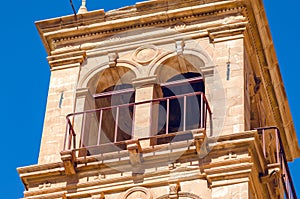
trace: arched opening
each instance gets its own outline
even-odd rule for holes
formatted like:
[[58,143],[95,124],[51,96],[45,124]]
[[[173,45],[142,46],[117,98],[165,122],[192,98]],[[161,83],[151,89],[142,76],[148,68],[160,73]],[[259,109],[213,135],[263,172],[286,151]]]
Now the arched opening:
[[109,143],[118,142],[131,139],[132,128],[133,118],[133,106],[127,105],[133,103],[134,103],[135,95],[134,89],[131,84],[119,84],[121,85],[112,86],[106,89],[102,92],[98,94],[94,95],[96,105],[98,109],[103,109],[99,113],[98,119],[100,123],[100,116],[102,121],[101,126],[100,140],[99,144],[104,144]]
[[[162,96],[164,100],[160,101],[160,105],[158,131],[158,135],[169,134],[180,132],[184,132],[197,129],[204,129],[206,126],[206,114],[207,106],[204,95],[205,91],[205,86],[203,76],[198,70],[204,63],[200,60],[197,62],[199,66],[195,66],[191,63],[195,63],[196,58],[189,55],[187,56],[179,56],[173,57],[165,61],[157,70],[157,75],[162,83],[161,84]],[[164,137],[157,140],[158,144],[172,141],[172,142],[181,140],[192,139],[192,135],[184,133],[182,135],[178,134],[174,137]]]
[[[169,121],[165,123],[163,128],[160,130],[159,134],[171,133],[188,130],[200,128],[202,124],[201,123],[201,100],[202,100],[200,92],[204,94],[204,83],[201,74],[197,73],[187,72],[189,73],[180,74],[175,76],[171,78],[164,84],[162,84],[162,88],[163,98],[169,98],[169,100],[165,100],[159,103],[168,113],[169,117],[165,120]],[[163,117],[162,114],[160,114],[160,117]]]
[[115,147],[115,143],[116,143],[131,139],[133,125],[133,104],[135,97],[135,93],[131,81],[135,77],[134,73],[127,68],[123,67],[117,67],[113,68],[108,68],[100,72],[91,79],[88,85],[90,90],[94,91],[92,95],[92,100],[85,100],[85,111],[82,117],[82,127],[80,141],[80,147],[86,147],[89,154],[96,154],[100,151],[102,153],[121,149],[125,149],[125,145],[122,144]]

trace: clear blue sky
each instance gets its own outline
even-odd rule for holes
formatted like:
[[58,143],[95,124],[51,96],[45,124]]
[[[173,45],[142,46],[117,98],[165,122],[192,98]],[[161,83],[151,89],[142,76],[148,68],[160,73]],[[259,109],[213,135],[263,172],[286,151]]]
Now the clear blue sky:
[[[72,10],[69,4],[69,0],[33,0],[31,1],[1,1],[2,6],[0,14],[2,19],[1,32],[1,51],[0,55],[1,59],[0,74],[1,96],[0,100],[1,112],[1,139],[3,139],[0,169],[2,172],[2,183],[0,189],[1,196],[6,199],[13,199],[21,197],[24,187],[20,180],[16,171],[17,167],[36,164],[38,155],[48,88],[49,76],[50,74],[45,51],[34,24],[34,21],[71,14]],[[297,79],[299,78],[300,71],[299,56],[300,39],[299,34],[299,14],[300,0],[292,0],[285,2],[270,0],[264,1],[279,62],[293,116],[295,126],[298,133],[298,138],[300,138],[300,112],[299,108],[300,96]],[[135,3],[137,1],[129,0],[112,0],[108,1],[94,0],[87,0],[88,10],[93,10],[102,8],[108,10]],[[293,178],[299,197],[300,195],[300,158],[290,165],[293,174]],[[80,6],[80,0],[73,0],[76,8]]]

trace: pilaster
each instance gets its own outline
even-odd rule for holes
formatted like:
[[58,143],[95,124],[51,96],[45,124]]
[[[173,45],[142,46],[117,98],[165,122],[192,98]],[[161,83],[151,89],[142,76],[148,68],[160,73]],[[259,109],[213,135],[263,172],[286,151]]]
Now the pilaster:
[[71,113],[75,111],[74,109],[76,90],[76,88],[81,66],[85,58],[85,51],[80,51],[78,52],[72,52],[64,54],[49,56],[48,58],[51,69],[51,75],[45,116],[43,133],[42,138],[40,150],[39,160],[39,164],[61,161],[60,156],[60,151],[63,150],[64,141],[66,125],[66,116]]
[[[152,117],[158,117],[159,109],[159,103],[151,103],[139,104],[135,106],[134,119],[134,131],[133,135],[135,139],[149,137],[157,134],[158,124],[151,120]],[[156,76],[141,78],[133,80],[133,84],[135,88],[135,103],[151,100],[158,98],[162,95],[160,88],[158,88]],[[141,143],[141,148],[146,147],[151,145],[150,140],[142,140]]]

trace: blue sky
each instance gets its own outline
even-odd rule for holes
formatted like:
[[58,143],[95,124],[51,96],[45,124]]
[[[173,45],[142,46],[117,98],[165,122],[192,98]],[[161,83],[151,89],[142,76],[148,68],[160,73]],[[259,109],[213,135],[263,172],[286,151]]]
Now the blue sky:
[[[2,25],[0,33],[2,39],[0,76],[1,94],[0,102],[1,110],[1,137],[3,141],[1,159],[0,170],[3,171],[2,178],[3,182],[0,188],[1,197],[8,199],[13,199],[21,197],[24,188],[20,180],[16,171],[16,167],[31,165],[36,164],[38,155],[47,95],[49,78],[50,73],[45,51],[34,24],[35,21],[55,17],[71,14],[73,13],[69,4],[69,0],[34,0],[30,1],[5,1],[1,2],[2,8],[0,14],[2,21]],[[300,113],[299,109],[300,95],[297,79],[299,78],[300,70],[300,65],[298,60],[300,43],[299,34],[299,14],[300,1],[291,0],[286,3],[279,2],[277,3],[271,0],[264,1],[277,54],[295,125],[298,136],[300,139]],[[108,1],[92,0],[87,0],[88,10],[93,10],[102,8],[108,10],[135,3],[137,1],[129,0],[112,0]],[[292,170],[294,183],[300,197],[300,159],[296,159],[294,163],[290,164],[290,169]],[[78,8],[80,4],[80,0],[73,0],[75,7]]]

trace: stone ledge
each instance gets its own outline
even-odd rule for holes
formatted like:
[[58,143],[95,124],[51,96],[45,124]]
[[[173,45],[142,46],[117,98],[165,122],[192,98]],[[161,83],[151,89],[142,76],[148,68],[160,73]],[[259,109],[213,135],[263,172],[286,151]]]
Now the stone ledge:
[[[196,148],[191,146],[183,151],[175,151],[166,144],[163,149],[158,145],[156,151],[148,151],[144,157],[142,163],[138,162],[139,168],[146,172],[139,173],[139,179],[138,184],[143,186],[164,185],[175,182],[179,180],[182,182],[197,179],[206,179],[210,186],[210,188],[243,182],[247,182],[252,174],[252,168],[257,168],[259,172],[262,169],[267,169],[265,162],[261,157],[263,156],[257,135],[257,131],[240,132],[230,136],[220,136],[218,141],[215,141],[214,148],[204,157],[200,159],[196,152]],[[55,185],[55,179],[70,179],[63,170],[63,164],[61,163],[38,166],[32,168],[28,167],[27,169],[22,168],[18,170],[23,172],[22,180],[29,182],[31,189],[25,192],[26,196],[38,198],[36,195],[42,196],[60,194],[64,193],[64,190],[70,190],[75,188],[82,191],[75,193],[66,193],[64,198],[89,197],[103,193],[114,193],[134,187],[135,176],[129,175],[117,175],[117,166],[124,169],[128,165],[128,171],[132,171],[131,165],[128,158],[120,161],[116,155],[114,162],[104,162],[96,158],[88,157],[89,162],[83,162],[77,166],[75,175],[73,177],[77,183],[66,186],[62,184]],[[40,190],[33,190],[34,186],[47,183],[54,185]],[[166,161],[175,157],[174,167],[166,163]],[[72,159],[72,155],[68,152],[63,161],[69,161]],[[92,177],[99,174],[99,172],[106,177],[93,180]],[[128,150],[135,150],[139,148],[137,145],[131,146],[129,142]],[[187,167],[187,160],[198,163]],[[161,171],[152,171],[151,168],[156,168],[159,164]],[[124,157],[129,156],[129,152],[125,150]],[[93,187],[93,190],[83,191],[88,187]],[[79,181],[87,177],[91,180],[88,181]],[[163,153],[158,153],[162,149],[166,151]],[[177,143],[177,147],[184,147]],[[25,171],[32,171],[26,175]],[[196,131],[195,138],[199,137]],[[215,161],[217,157],[218,161]]]
[[74,52],[70,52],[62,54],[48,56],[48,58],[47,58],[51,68],[51,70],[55,70],[67,68],[72,66],[72,65],[76,66],[76,64],[78,65],[82,64],[86,57],[86,52],[84,51],[76,51]]

